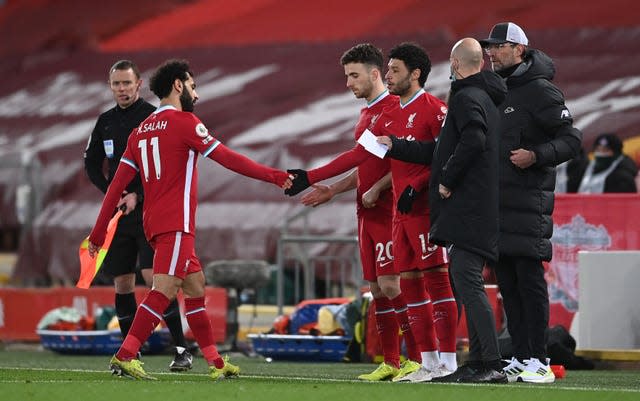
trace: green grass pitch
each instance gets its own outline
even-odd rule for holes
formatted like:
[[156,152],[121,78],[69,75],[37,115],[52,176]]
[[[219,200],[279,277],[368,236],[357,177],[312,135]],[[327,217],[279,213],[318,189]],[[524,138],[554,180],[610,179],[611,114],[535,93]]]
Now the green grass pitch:
[[418,384],[398,383],[366,383],[355,380],[358,374],[375,369],[375,365],[351,363],[311,363],[276,361],[269,363],[262,357],[251,358],[238,354],[231,355],[231,360],[242,368],[241,378],[216,382],[208,380],[206,364],[200,356],[194,363],[194,369],[185,373],[168,373],[169,355],[147,356],[143,358],[147,372],[157,377],[158,381],[136,381],[112,376],[107,367],[110,356],[75,356],[58,354],[48,351],[6,351],[0,351],[0,401],[58,400],[63,401],[112,401],[217,400],[336,401],[341,400],[428,401],[467,400],[474,401],[525,400],[529,401],[576,400],[640,400],[640,371],[568,371],[566,378],[558,380],[554,384],[536,385],[517,383],[506,385],[477,385],[422,383]]

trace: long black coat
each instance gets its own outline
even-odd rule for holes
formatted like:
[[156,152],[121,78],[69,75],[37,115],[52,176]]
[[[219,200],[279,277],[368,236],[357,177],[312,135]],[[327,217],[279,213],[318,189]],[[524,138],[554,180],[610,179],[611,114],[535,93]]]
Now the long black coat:
[[[529,50],[524,61],[507,79],[508,94],[499,109],[502,120],[502,130],[500,150],[500,254],[525,257],[546,261],[551,260],[552,250],[550,239],[553,232],[552,214],[554,206],[555,166],[578,155],[581,147],[582,133],[572,126],[573,120],[564,102],[564,94],[551,82],[555,73],[553,62],[548,56],[537,50]],[[520,148],[534,151],[537,159],[535,164],[525,169],[517,168],[509,159],[512,151]]]
[[[498,75],[489,71],[482,72],[452,83],[449,104],[449,110],[435,149],[432,164],[432,178],[430,182],[430,193],[431,217],[430,240],[439,244],[452,243],[456,246],[481,255],[495,262],[498,258],[499,212],[498,207],[498,161],[500,133],[500,117],[497,107],[506,97],[506,85]],[[451,196],[447,199],[441,199],[439,193],[439,183],[451,190]]]
[[[453,244],[495,262],[498,256],[498,161],[500,117],[496,106],[502,102],[506,94],[506,86],[502,78],[490,71],[482,72],[452,83],[448,112],[431,160],[431,152],[434,146],[433,142],[411,142],[394,139],[389,156],[407,161],[432,164],[432,171],[429,189],[430,214],[431,226],[429,236],[431,242],[441,245]],[[451,190],[452,194],[446,201],[440,198],[438,188],[441,183]]]

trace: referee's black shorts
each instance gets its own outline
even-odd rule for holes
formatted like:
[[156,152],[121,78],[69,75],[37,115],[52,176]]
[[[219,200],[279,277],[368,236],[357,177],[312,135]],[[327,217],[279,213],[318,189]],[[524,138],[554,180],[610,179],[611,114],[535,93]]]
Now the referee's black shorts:
[[108,276],[115,277],[130,273],[135,273],[137,269],[152,268],[153,262],[154,252],[145,237],[141,219],[136,219],[137,216],[123,216],[120,220],[113,239],[102,266],[101,271]]

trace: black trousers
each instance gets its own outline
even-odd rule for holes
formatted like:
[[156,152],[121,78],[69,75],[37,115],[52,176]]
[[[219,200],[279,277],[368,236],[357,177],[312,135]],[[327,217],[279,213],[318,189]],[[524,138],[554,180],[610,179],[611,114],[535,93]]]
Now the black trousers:
[[449,270],[454,283],[456,295],[463,303],[467,321],[469,340],[469,361],[477,361],[488,362],[500,359],[494,313],[485,291],[482,273],[485,261],[482,256],[465,250],[454,245],[449,249],[450,265]]
[[502,296],[507,319],[507,325],[512,341],[514,356],[519,359],[538,358],[544,363],[547,355],[545,334],[549,320],[549,303],[547,285],[544,275],[544,269],[541,261],[529,258],[500,255],[499,262],[494,265],[499,288]]

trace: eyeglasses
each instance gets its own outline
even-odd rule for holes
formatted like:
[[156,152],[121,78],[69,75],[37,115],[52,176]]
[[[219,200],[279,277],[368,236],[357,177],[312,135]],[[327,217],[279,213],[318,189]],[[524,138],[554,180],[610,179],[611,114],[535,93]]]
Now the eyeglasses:
[[505,43],[497,43],[489,44],[485,47],[484,48],[485,53],[488,54],[492,50],[497,50],[507,46],[515,47],[518,44],[507,42],[503,42]]

